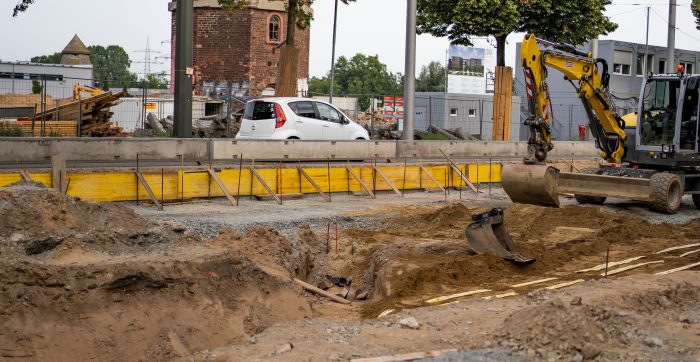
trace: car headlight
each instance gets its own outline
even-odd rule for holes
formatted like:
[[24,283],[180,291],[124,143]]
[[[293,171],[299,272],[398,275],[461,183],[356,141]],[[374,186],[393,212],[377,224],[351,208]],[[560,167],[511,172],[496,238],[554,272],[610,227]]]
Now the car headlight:
[[674,145],[662,145],[662,152],[665,153],[673,153],[674,151]]

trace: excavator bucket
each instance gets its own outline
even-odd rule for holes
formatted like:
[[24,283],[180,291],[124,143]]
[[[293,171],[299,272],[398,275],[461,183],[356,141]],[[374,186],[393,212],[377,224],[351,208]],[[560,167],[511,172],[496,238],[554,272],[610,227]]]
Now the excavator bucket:
[[544,165],[516,164],[505,164],[502,169],[502,187],[514,203],[518,203],[531,204],[554,207],[559,207],[559,203],[557,183],[558,183],[559,171],[552,167]]
[[484,253],[491,254],[512,262],[527,264],[536,261],[521,254],[517,245],[510,237],[504,223],[503,209],[495,208],[491,211],[471,216],[474,222],[467,227],[466,232],[467,240],[473,250],[480,254]]

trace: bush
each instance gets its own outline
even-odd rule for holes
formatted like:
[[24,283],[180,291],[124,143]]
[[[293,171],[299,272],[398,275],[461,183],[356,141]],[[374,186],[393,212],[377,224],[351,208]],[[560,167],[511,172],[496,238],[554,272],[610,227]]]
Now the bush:
[[23,135],[22,129],[20,125],[14,123],[6,122],[0,122],[0,137],[22,137]]

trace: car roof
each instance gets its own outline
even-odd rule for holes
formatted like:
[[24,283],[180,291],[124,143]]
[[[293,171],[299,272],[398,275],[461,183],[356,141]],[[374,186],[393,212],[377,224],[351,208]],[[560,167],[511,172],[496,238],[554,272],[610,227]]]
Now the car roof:
[[317,102],[328,103],[323,101],[315,99],[310,98],[296,97],[272,97],[268,98],[260,98],[252,101],[276,102],[281,103],[287,103],[297,101],[315,101]]

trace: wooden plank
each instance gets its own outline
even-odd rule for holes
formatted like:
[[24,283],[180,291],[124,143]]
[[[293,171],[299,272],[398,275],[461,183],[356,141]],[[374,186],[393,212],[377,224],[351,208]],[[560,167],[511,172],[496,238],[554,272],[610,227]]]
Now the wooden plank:
[[143,176],[140,171],[136,170],[134,171],[138,179],[143,186],[146,190],[152,202],[155,204],[159,211],[163,211],[163,206],[156,197],[151,188]]
[[689,248],[700,246],[700,243],[695,243],[693,244],[684,245],[682,246],[672,247],[656,252],[656,254],[660,254],[665,253],[671,251],[679,250]]
[[399,197],[403,197],[403,194],[391,180],[376,166],[372,165],[373,168],[376,172],[392,189]]
[[681,254],[679,257],[684,257],[695,253],[700,252],[700,249],[695,250],[691,251]]
[[60,193],[64,193],[64,184],[66,181],[66,165],[65,158],[61,155],[54,155],[51,157],[52,171],[52,188],[56,191]]
[[[608,263],[607,266],[608,268],[616,266],[621,265],[627,264],[637,260],[645,258],[645,256],[636,256],[638,257],[634,257],[619,261],[613,262]],[[584,269],[576,271],[576,273],[583,273],[602,270],[606,268],[606,264],[603,263],[587,269]]]
[[371,191],[368,187],[362,180],[354,171],[350,166],[346,166],[346,168],[352,177],[358,182],[361,187],[370,197],[374,198],[376,197],[373,191]]
[[556,280],[559,278],[553,277],[549,278],[541,279],[538,280],[512,285],[511,288],[518,288],[533,285],[542,283],[554,280]]
[[381,318],[390,314],[396,311],[394,310],[396,309],[387,309],[379,314],[377,318]]
[[437,185],[439,189],[443,192],[445,192],[445,188],[435,179],[433,175],[429,172],[421,165],[419,167],[422,172],[427,175],[430,180],[436,185]]
[[349,304],[352,303],[348,300],[332,294],[314,286],[296,278],[291,279],[303,288],[310,291],[325,297],[342,304]]
[[452,299],[483,293],[491,291],[492,290],[486,289],[479,289],[477,290],[469,291],[438,297],[427,300],[425,302],[429,304],[433,304],[441,302]]
[[[644,266],[652,264],[656,264],[663,263],[665,262],[663,260],[659,261],[656,261],[640,263],[623,267],[616,269],[607,271],[607,276],[609,276],[624,272],[630,270],[638,268]],[[606,272],[604,272],[599,275],[603,276],[606,276]]]
[[427,358],[440,356],[449,353],[457,352],[459,349],[443,349],[445,350],[440,350],[421,352],[410,353],[376,357],[362,358],[352,359],[351,362],[381,362],[404,361],[411,361],[425,359]]
[[25,182],[33,182],[33,180],[26,169],[21,169],[20,172],[20,174]]
[[551,290],[559,289],[583,282],[586,281],[583,279],[579,279],[577,280],[571,281],[553,285],[548,287],[546,287],[546,289]]
[[297,168],[299,172],[313,187],[324,199],[327,202],[331,202],[331,200],[330,196],[323,192],[322,190],[316,183],[308,173],[300,166],[297,167]]
[[252,165],[250,169],[253,174],[259,181],[268,192],[276,201],[278,204],[282,205],[282,201],[278,196],[269,186],[262,177]]
[[700,266],[700,262],[698,262],[692,264],[672,269],[656,273],[654,274],[657,275],[665,275],[673,273],[680,271],[689,269]]
[[443,154],[450,164],[451,168],[455,171],[470,189],[475,192],[479,192],[476,188],[468,179],[456,165],[446,153],[441,149],[439,149],[442,154]]
[[[283,200],[295,200],[302,199],[304,198],[304,194],[298,193],[286,193],[284,194],[277,194],[277,196]],[[255,195],[255,198],[261,201],[270,201],[275,199],[270,195],[268,194],[262,194],[264,195]]]
[[209,168],[208,171],[209,175],[212,177],[219,187],[224,194],[228,199],[232,205],[233,206],[238,206],[238,200],[230,194],[222,181],[213,169]]

